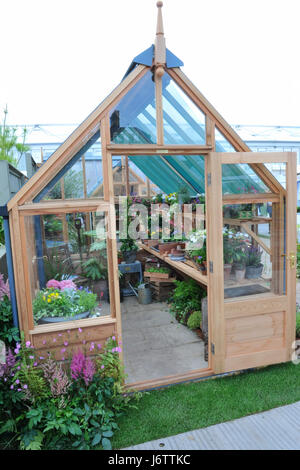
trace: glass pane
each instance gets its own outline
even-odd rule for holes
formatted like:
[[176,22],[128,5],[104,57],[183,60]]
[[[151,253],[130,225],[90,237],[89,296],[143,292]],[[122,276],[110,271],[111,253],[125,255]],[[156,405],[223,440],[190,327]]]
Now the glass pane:
[[219,130],[216,126],[215,131],[215,138],[216,148],[216,152],[235,152],[235,149],[224,136]]
[[248,164],[223,164],[222,167],[222,188],[223,194],[233,194],[266,193],[271,191],[263,182],[260,178]]
[[267,168],[278,181],[283,187],[284,188],[286,188],[286,163],[279,162],[281,163],[269,163],[264,165],[267,167]]
[[98,130],[88,142],[83,145],[82,149],[77,152],[71,160],[42,191],[35,199],[35,202],[57,199],[81,199],[101,197],[98,187],[102,184],[103,180],[102,161],[101,148],[100,131]]
[[86,318],[95,318],[110,314],[108,277],[107,254],[107,245],[105,232],[106,216],[104,212],[80,212],[59,215],[51,214],[25,217],[27,252],[30,270],[30,281],[33,304],[34,324],[48,324],[65,321]]
[[281,255],[284,251],[284,221],[279,210],[279,203],[264,202],[266,203],[254,203],[227,205],[223,205],[223,225],[224,275],[224,297],[227,298],[254,295],[267,292],[280,293],[284,292],[284,260]]
[[164,140],[166,145],[169,144],[178,144],[205,145],[206,141],[205,120],[205,116],[202,112],[193,102],[181,89],[167,73],[162,76],[163,112]]
[[155,85],[152,79],[152,74],[149,70],[120,101],[110,113],[110,121],[111,141],[114,143],[124,144],[137,143],[156,143],[156,121],[155,98]]

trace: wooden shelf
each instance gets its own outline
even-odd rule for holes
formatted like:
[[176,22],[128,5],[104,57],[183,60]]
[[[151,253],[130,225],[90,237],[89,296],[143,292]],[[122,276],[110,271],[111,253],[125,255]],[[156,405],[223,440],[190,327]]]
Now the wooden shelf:
[[150,247],[141,243],[140,247],[154,256],[162,260],[171,266],[175,269],[185,274],[194,279],[198,282],[206,286],[208,285],[208,279],[206,275],[201,274],[201,272],[195,268],[183,261],[174,261],[169,258],[168,255],[161,255],[158,251],[154,250]]
[[223,218],[224,224],[233,225],[240,225],[244,223],[250,223],[254,225],[259,224],[265,224],[270,223],[272,222],[272,218],[262,217],[256,216],[258,217],[246,218]]

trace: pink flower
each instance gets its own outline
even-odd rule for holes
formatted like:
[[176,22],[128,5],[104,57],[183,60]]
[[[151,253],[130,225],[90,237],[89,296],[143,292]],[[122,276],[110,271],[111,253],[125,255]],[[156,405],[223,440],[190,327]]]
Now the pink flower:
[[51,288],[60,289],[60,281],[54,280],[56,279],[52,279],[48,281],[46,285],[47,288]]
[[67,347],[68,346],[68,342],[66,341],[65,340],[64,345]]
[[72,289],[76,290],[77,288],[77,287],[74,283],[73,281],[69,280],[62,280],[64,281],[60,281],[60,290],[62,290],[62,291],[66,289]]
[[82,329],[80,328],[78,328],[79,333],[83,332],[82,331]]
[[29,348],[31,344],[30,341],[27,341],[26,343],[26,347]]

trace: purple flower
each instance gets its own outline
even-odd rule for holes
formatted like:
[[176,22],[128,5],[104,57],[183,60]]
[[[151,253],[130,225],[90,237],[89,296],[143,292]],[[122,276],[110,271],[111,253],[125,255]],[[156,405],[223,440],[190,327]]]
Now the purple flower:
[[116,340],[115,336],[112,336],[112,340],[115,341]]
[[78,328],[79,333],[83,332],[82,331],[82,329],[80,328]]
[[66,341],[65,340],[64,345],[67,347],[68,346],[68,342]]
[[26,384],[24,385],[23,386],[24,389],[28,389],[28,385]]
[[27,341],[26,343],[26,347],[29,348],[31,344],[30,341]]
[[18,378],[16,381],[16,384],[19,384],[20,382]]
[[11,385],[10,388],[12,391],[14,389],[14,385]]
[[105,366],[103,365],[101,365],[101,369],[104,369]]
[[64,353],[66,350],[66,348],[62,348],[61,351],[61,353]]
[[102,347],[100,343],[99,344],[98,342],[97,347],[100,351],[101,347]]
[[34,357],[35,356],[30,355],[29,358],[30,359],[32,359],[33,361]]

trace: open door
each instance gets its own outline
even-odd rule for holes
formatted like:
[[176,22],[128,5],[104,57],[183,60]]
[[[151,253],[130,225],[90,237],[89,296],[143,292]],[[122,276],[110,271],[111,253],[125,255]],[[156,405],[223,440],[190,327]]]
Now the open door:
[[[297,170],[295,153],[258,153],[210,153],[207,160],[207,207],[209,278],[209,305],[211,364],[215,373],[225,372],[283,362],[291,360],[292,346],[295,336],[296,290],[296,180]],[[274,192],[264,184],[260,177],[262,169],[261,162],[267,166],[272,165],[272,170],[282,185],[282,190]]]

